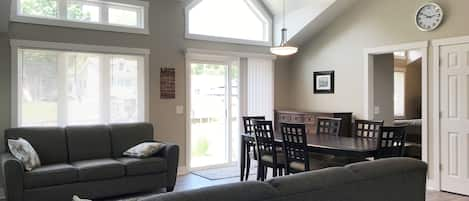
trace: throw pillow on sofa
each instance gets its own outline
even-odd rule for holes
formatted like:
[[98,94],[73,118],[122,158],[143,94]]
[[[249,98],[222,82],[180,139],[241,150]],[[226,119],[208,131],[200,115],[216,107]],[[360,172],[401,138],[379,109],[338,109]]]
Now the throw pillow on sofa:
[[125,156],[140,158],[144,158],[149,157],[155,154],[164,148],[165,145],[163,143],[153,142],[146,142],[139,144],[129,149],[122,154]]
[[8,144],[10,151],[12,155],[23,163],[26,170],[29,171],[33,170],[35,168],[40,167],[40,160],[38,154],[29,142],[22,138],[20,138],[16,140],[10,139],[8,139]]

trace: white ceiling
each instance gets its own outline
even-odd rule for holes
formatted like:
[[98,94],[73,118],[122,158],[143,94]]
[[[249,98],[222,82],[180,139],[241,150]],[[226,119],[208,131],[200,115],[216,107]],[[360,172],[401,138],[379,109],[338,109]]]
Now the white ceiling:
[[[285,0],[286,9],[286,27],[288,30],[287,39],[291,44],[300,45],[314,36],[317,32],[321,30],[333,21],[336,17],[340,15],[348,8],[352,6],[358,0]],[[280,31],[283,21],[282,17],[283,9],[283,0],[261,0],[267,8],[272,13],[274,20],[274,43],[277,44],[280,42]]]
[[[330,3],[336,1],[334,0],[285,0],[286,10],[287,13],[293,12],[307,7],[311,8],[314,10],[322,10],[326,8],[330,5]],[[283,1],[284,0],[262,0],[266,7],[271,11],[274,16],[281,15],[282,15]]]

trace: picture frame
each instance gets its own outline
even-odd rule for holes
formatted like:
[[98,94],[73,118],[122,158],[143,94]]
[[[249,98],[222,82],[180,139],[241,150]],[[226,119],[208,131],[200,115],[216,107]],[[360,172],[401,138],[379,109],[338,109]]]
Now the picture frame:
[[318,72],[314,72],[313,76],[314,94],[330,94],[334,93],[335,89],[335,75],[334,77],[335,72],[333,71],[320,71]]

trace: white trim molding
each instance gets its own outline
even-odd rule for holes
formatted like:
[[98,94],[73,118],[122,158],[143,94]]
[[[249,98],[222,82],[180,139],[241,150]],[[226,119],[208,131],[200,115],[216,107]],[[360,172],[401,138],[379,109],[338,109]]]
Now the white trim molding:
[[432,123],[433,125],[432,130],[433,136],[432,134],[433,143],[431,144],[433,148],[431,153],[433,157],[433,168],[429,169],[433,175],[433,179],[429,181],[429,185],[431,189],[437,190],[441,190],[441,177],[440,170],[441,160],[440,156],[441,152],[441,146],[440,123],[440,110],[441,112],[440,103],[440,47],[448,45],[456,45],[465,43],[469,43],[469,36],[462,36],[458,37],[439,39],[433,40],[431,41],[433,60],[433,106],[432,104],[434,114]]
[[265,46],[273,46],[273,22],[272,17],[268,11],[266,11],[265,7],[255,0],[244,0],[252,9],[256,9],[256,15],[265,19],[267,24],[266,23],[266,27],[264,27],[267,41],[260,41],[254,40],[240,39],[224,37],[212,36],[208,35],[194,34],[189,32],[189,22],[190,24],[189,13],[192,8],[193,8],[203,0],[192,0],[185,8],[185,38],[188,39],[208,41],[221,42],[250,45]]
[[211,50],[206,49],[188,48],[187,48],[185,52],[186,52],[186,56],[190,56],[193,55],[198,56],[202,55],[206,56],[209,55],[213,56],[232,57],[249,57],[260,58],[276,60],[277,56],[271,54],[263,53],[244,52],[232,51]]
[[186,175],[189,173],[190,173],[186,167],[187,166],[179,166],[177,172],[177,176],[181,176]]
[[[428,52],[429,45],[429,41],[422,41],[420,42],[408,43],[371,48],[364,49],[364,119],[373,119],[374,117],[374,71],[373,56],[381,54],[392,54],[393,52],[407,50],[419,50],[422,54],[422,82],[421,84],[422,90],[422,160],[430,164],[430,154],[434,159],[434,145],[430,143],[429,137],[430,133],[429,120],[429,83],[428,79],[429,73],[429,50]],[[428,183],[432,182],[434,178],[428,178]]]
[[[50,26],[69,27],[76,28],[106,31],[141,34],[150,34],[149,24],[149,11],[150,3],[146,1],[136,0],[78,0],[80,1],[100,6],[101,13],[100,14],[100,22],[91,22],[71,20],[67,19],[66,13],[67,11],[67,0],[57,0],[58,4],[58,11],[59,15],[55,18],[50,18],[38,16],[21,15],[19,4],[19,0],[11,0],[10,17],[10,21],[14,22],[45,25]],[[138,25],[134,26],[118,25],[109,23],[106,17],[108,15],[107,8],[116,7],[134,7],[141,12],[137,13],[138,17]]]
[[10,39],[10,46],[13,48],[33,48],[55,50],[80,51],[88,52],[103,53],[123,54],[138,55],[150,55],[150,49],[136,48],[132,48],[113,46],[88,45],[80,44],[66,43],[52,42],[38,41],[26,40],[22,40]]
[[[140,100],[142,101],[143,106],[139,107],[139,117],[138,121],[142,121],[149,122],[150,118],[149,110],[150,108],[150,85],[149,61],[150,49],[118,47],[106,46],[88,45],[68,43],[61,43],[23,40],[10,39],[11,53],[11,127],[18,127],[20,115],[20,106],[18,103],[18,98],[20,95],[18,91],[21,87],[21,82],[17,82],[22,74],[19,62],[22,62],[18,58],[20,53],[19,49],[27,49],[50,50],[75,52],[96,53],[106,55],[122,55],[141,56],[137,59],[140,64],[143,63],[143,69],[139,68],[138,73],[140,77],[143,77],[143,80],[139,80],[139,86],[143,85],[143,88],[139,89],[138,95]],[[58,122],[60,126],[62,122]]]

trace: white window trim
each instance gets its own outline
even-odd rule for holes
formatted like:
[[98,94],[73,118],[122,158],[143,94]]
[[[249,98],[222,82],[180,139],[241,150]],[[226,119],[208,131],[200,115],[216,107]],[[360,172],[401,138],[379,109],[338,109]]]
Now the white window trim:
[[150,49],[133,48],[119,47],[107,46],[87,45],[68,43],[45,42],[41,41],[17,40],[14,39],[10,40],[11,52],[11,127],[18,127],[19,117],[18,90],[20,87],[18,81],[22,73],[20,71],[18,57],[18,49],[26,48],[67,51],[90,52],[94,53],[115,54],[134,55],[143,56],[144,63],[143,67],[144,79],[140,82],[143,82],[143,92],[139,92],[143,97],[143,108],[138,109],[143,112],[144,121],[148,122],[150,119],[149,109],[150,85],[149,59],[150,53]]
[[261,15],[266,18],[268,25],[267,33],[268,41],[261,41],[251,40],[239,39],[223,37],[212,36],[197,34],[193,34],[189,33],[189,11],[203,0],[194,0],[186,6],[185,11],[185,38],[188,39],[208,41],[221,42],[250,45],[265,46],[273,46],[273,26],[272,17],[258,1],[250,0],[244,0],[253,5],[259,10]]
[[[77,28],[96,30],[128,33],[143,34],[150,34],[149,27],[149,2],[137,0],[92,0],[95,2],[99,2],[121,4],[139,6],[143,7],[143,18],[139,20],[139,24],[143,19],[142,28],[126,26],[124,25],[117,25],[105,23],[81,22],[80,21],[70,20],[59,18],[34,17],[32,16],[20,15],[18,7],[19,0],[11,0],[10,21],[22,23],[38,24],[42,25],[55,26]],[[65,0],[58,0],[61,1],[67,1]]]

